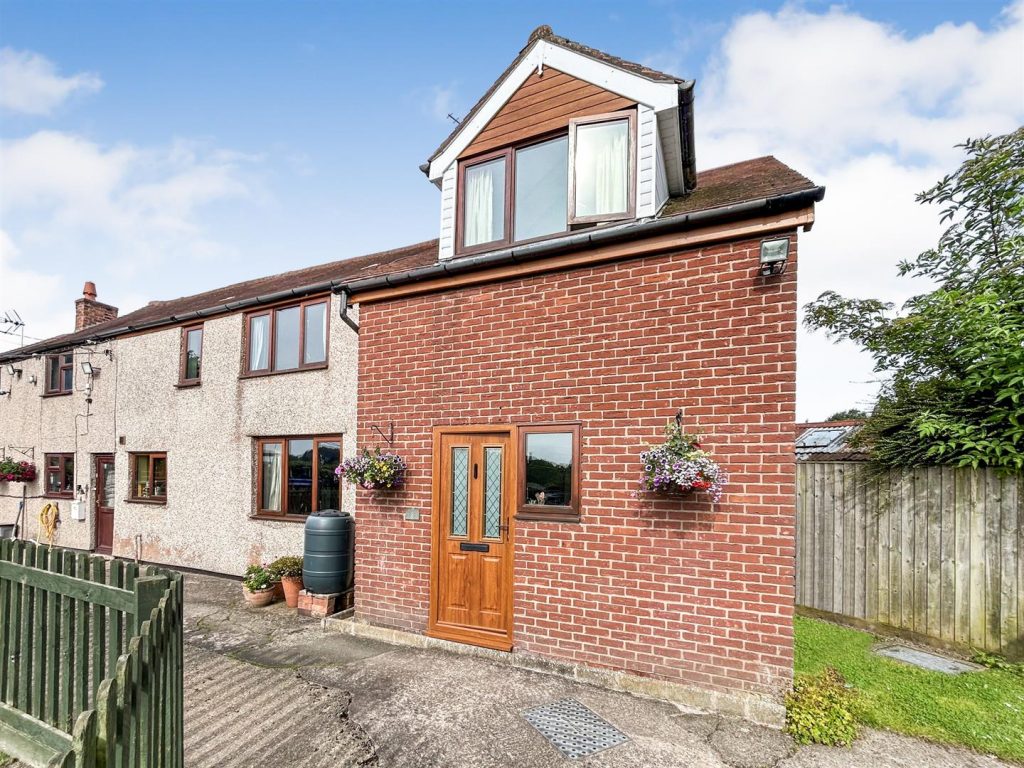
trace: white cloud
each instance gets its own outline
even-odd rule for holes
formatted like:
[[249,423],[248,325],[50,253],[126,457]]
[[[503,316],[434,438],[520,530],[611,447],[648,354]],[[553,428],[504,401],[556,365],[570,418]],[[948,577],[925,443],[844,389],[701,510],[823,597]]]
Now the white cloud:
[[86,93],[96,92],[103,87],[103,82],[97,74],[85,72],[66,77],[59,74],[53,62],[38,54],[30,51],[19,51],[6,47],[0,50],[0,107],[15,112],[46,116],[77,92]]
[[411,98],[419,104],[421,110],[424,114],[438,122],[454,126],[449,115],[461,119],[465,116],[460,113],[458,92],[456,83],[451,83],[447,85],[435,85],[414,91]]
[[[119,305],[124,312],[139,306],[138,280],[176,265],[201,264],[237,258],[234,248],[209,238],[203,218],[206,207],[221,201],[254,197],[258,189],[248,171],[259,159],[179,140],[165,147],[140,147],[126,144],[107,147],[78,135],[55,131],[39,131],[24,138],[0,141],[0,218],[4,223],[0,269],[0,309],[10,308],[15,301],[33,337],[46,337],[70,331],[73,325],[73,303],[86,279],[98,281],[102,300]],[[15,345],[9,337],[0,337],[0,349]],[[37,270],[39,264],[47,264],[57,275]],[[162,294],[158,284],[152,286],[150,298]]]
[[[896,276],[896,263],[933,245],[940,230],[936,211],[914,203],[914,195],[957,166],[962,156],[953,146],[969,137],[1012,130],[1024,121],[1024,0],[1017,0],[990,31],[971,24],[944,24],[914,37],[839,7],[815,14],[799,6],[786,6],[776,13],[754,13],[735,18],[699,83],[696,116],[698,161],[703,168],[770,153],[829,188],[813,231],[800,238],[800,304],[831,288],[854,296],[872,296],[898,302],[928,287]],[[801,330],[798,351],[798,416],[802,419],[823,418],[844,407],[869,404],[878,388],[870,359],[850,344],[833,345],[822,336]]]
[[[18,248],[6,231],[0,229],[0,319],[6,312],[17,310],[26,323],[25,334],[25,343],[30,344],[37,338],[45,338],[67,332],[73,328],[74,322],[73,306],[69,301],[63,306],[58,300],[63,291],[62,278],[55,274],[48,274],[32,270],[25,265]],[[0,350],[18,347],[22,339],[19,333],[14,335],[0,335]],[[36,313],[19,301],[28,296],[32,297],[32,304],[50,310]]]

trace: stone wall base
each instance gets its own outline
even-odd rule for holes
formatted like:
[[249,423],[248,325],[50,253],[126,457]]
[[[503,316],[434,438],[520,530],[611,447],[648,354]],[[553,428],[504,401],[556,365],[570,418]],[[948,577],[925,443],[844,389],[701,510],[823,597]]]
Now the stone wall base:
[[546,674],[552,674],[599,687],[671,702],[680,705],[743,718],[765,726],[780,728],[785,724],[785,707],[780,703],[760,695],[707,690],[694,686],[637,676],[624,672],[596,668],[557,660],[520,651],[504,652],[430,637],[422,634],[377,626],[350,616],[329,616],[322,621],[325,629],[396,645],[436,649],[485,658],[518,668]]

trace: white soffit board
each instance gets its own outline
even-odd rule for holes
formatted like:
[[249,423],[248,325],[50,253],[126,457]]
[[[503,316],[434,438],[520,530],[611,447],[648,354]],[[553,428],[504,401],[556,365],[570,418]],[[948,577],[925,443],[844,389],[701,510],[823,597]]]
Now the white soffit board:
[[652,108],[657,112],[678,107],[678,84],[674,82],[656,82],[543,40],[537,40],[521,61],[498,86],[487,101],[472,118],[461,126],[459,134],[430,164],[428,178],[436,184],[449,166],[483,129],[533,72],[542,67],[550,67]]

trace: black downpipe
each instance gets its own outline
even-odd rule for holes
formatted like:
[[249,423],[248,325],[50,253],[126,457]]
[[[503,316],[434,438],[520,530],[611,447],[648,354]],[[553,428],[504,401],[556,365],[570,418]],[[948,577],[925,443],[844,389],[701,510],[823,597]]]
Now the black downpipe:
[[341,300],[340,313],[340,318],[358,335],[360,328],[359,324],[347,313],[351,307],[351,295],[343,285],[338,291]]

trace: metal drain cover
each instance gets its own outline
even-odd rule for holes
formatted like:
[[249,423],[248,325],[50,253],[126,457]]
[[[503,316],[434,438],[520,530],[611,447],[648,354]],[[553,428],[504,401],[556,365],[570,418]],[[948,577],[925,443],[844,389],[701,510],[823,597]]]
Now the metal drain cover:
[[579,702],[570,697],[562,700],[532,708],[523,713],[525,719],[568,758],[576,759],[622,744],[628,740],[627,736]]

